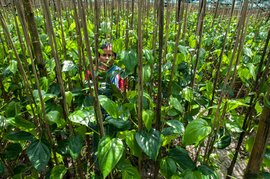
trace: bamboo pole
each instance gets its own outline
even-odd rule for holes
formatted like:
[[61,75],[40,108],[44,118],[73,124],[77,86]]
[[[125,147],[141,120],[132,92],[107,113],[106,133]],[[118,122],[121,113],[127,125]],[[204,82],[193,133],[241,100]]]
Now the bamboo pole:
[[[76,2],[77,1],[73,0],[72,2],[74,13],[74,18],[76,26],[76,39],[78,46],[77,44],[78,56],[79,59],[78,62],[80,80],[80,84],[83,89],[83,78],[82,73],[84,70],[86,75],[87,73],[87,69],[84,69],[82,64],[84,63],[84,67],[86,67],[86,65],[84,53],[84,43],[83,45],[82,40],[81,27],[79,21],[79,16],[77,11]],[[89,90],[91,90],[90,81],[89,84]],[[91,92],[90,93],[91,95]]]
[[126,22],[125,37],[125,50],[128,50],[129,40],[129,2],[126,2]]
[[161,86],[162,80],[162,72],[161,70],[162,66],[163,48],[163,40],[164,22],[164,1],[162,0],[160,0],[159,5],[160,12],[159,19],[159,43],[158,68],[158,79],[157,83],[158,91],[157,97],[156,114],[156,129],[159,130],[161,126],[161,105],[162,101],[161,97],[162,93],[162,84]]
[[34,51],[34,55],[37,61],[38,68],[40,73],[40,76],[47,76],[47,70],[46,72],[45,62],[43,58],[42,53],[39,37],[38,32],[35,21],[34,17],[34,13],[32,7],[31,1],[29,0],[23,0],[23,4],[25,11],[25,18],[27,19],[28,27],[31,39],[32,44]]
[[205,13],[206,7],[206,0],[202,0],[202,11],[201,9],[199,17],[199,22],[196,24],[198,24],[197,29],[198,32],[197,33],[199,36],[199,41],[198,41],[196,49],[197,49],[195,64],[194,64],[192,77],[191,86],[192,90],[194,88],[196,75],[197,71],[198,64],[199,60],[201,44],[202,40],[203,28]]
[[[158,25],[154,26],[154,27],[152,39],[152,52],[153,58],[155,61],[156,57],[156,46],[157,36],[159,24],[159,20],[156,19],[158,19],[159,9],[159,5],[158,1],[160,0],[155,0],[154,5],[154,10],[153,12],[154,16],[154,20],[152,21]],[[153,77],[154,64],[151,64],[150,69],[151,67],[151,71],[150,82],[151,80],[150,86],[150,90],[153,86],[154,76]],[[152,96],[152,93],[149,94]]]
[[265,101],[264,107],[261,115],[255,140],[253,146],[251,154],[249,158],[249,161],[245,171],[244,178],[247,179],[257,178],[259,174],[261,164],[263,160],[265,151],[267,144],[267,139],[269,138],[270,130],[270,108],[269,104],[265,104],[267,103],[266,101],[270,101],[270,88],[269,88],[265,95]]
[[[94,9],[95,15],[94,15],[95,31],[94,35],[95,43],[95,63],[97,67],[98,65],[98,57],[99,59],[98,52],[98,44],[99,44],[98,40],[99,36],[99,16],[100,14],[98,1],[96,0],[94,2]],[[96,73],[98,73],[98,68],[96,68]]]
[[237,69],[238,63],[239,65],[240,55],[242,55],[243,48],[245,40],[246,33],[248,26],[248,18],[245,26],[244,24],[244,26],[241,31],[240,40],[239,49],[238,47],[236,61],[234,66],[234,70],[232,76],[231,85],[230,83],[230,88],[233,89],[234,87],[236,75]]
[[[157,84],[158,90],[156,104],[156,122],[155,126],[158,131],[161,129],[161,115],[162,97],[162,73],[161,68],[162,70],[163,54],[163,49],[164,43],[163,39],[164,25],[164,2],[165,1],[161,0],[159,2],[159,43],[158,68],[158,79]],[[159,169],[159,159],[155,162],[154,178],[157,178]],[[157,157],[159,158],[159,156]]]
[[181,36],[183,40],[185,40],[187,27],[188,14],[189,10],[189,3],[186,3],[185,9],[184,22],[182,34]]
[[[176,59],[178,51],[178,48],[180,36],[182,23],[182,18],[180,17],[179,16],[178,27],[177,33],[175,41],[174,56],[173,60],[171,73],[170,75],[170,79],[168,87],[169,88],[168,91],[168,95],[169,93],[168,97],[169,95],[169,98],[172,92],[172,85],[175,72],[176,66]],[[182,14],[181,10],[183,10],[184,9],[180,6],[184,6],[183,5],[180,0],[179,3],[180,8],[179,6],[180,11],[179,14]]]
[[[169,28],[171,16],[171,12],[170,14],[171,9],[169,8],[172,8],[170,3],[168,2],[167,1],[166,14],[166,20],[165,29],[165,33],[164,48],[163,46],[164,50],[164,55],[165,53],[164,57],[164,61],[166,61],[167,48],[168,40],[169,33],[170,29]],[[177,45],[176,48],[177,49],[178,49]]]
[[47,28],[48,32],[49,39],[51,39],[52,44],[50,44],[51,46],[52,54],[53,54],[56,65],[56,75],[58,83],[60,88],[60,92],[62,97],[62,105],[64,114],[64,118],[67,122],[68,120],[69,125],[70,132],[73,133],[73,128],[69,120],[68,119],[69,113],[68,104],[67,106],[67,101],[65,93],[64,82],[62,76],[60,59],[59,59],[57,43],[56,42],[56,38],[53,27],[50,13],[48,3],[46,0],[42,0],[42,7],[44,11],[46,23]]
[[[142,52],[143,47],[143,43],[142,24],[142,6],[143,0],[139,0],[138,3],[138,28],[137,32],[138,36],[138,98],[137,105],[138,123],[138,131],[141,131],[143,128],[142,116],[143,108],[143,68],[143,50]],[[139,170],[141,174],[142,172],[141,173],[142,168],[142,157],[139,157],[138,162]]]
[[142,50],[142,44],[143,46],[142,40],[143,42],[142,35],[142,11],[141,6],[142,4],[142,0],[139,0],[138,9],[138,83],[139,87],[138,92],[138,123],[139,131],[141,131],[143,127],[142,120],[142,115],[143,97],[143,62],[142,55],[143,57]]
[[[230,29],[232,17],[233,17],[233,13],[235,5],[235,0],[234,0],[231,8],[230,16],[228,24],[225,32],[223,45],[222,48],[220,55],[219,54],[218,65],[216,71],[216,75],[214,79],[212,94],[211,100],[210,101],[209,106],[212,106],[214,101],[216,90],[217,84],[219,77],[221,65],[223,57],[225,50],[227,39],[228,34]],[[212,109],[210,109],[208,113],[210,114],[212,113]]]
[[83,4],[81,0],[79,0],[79,9],[82,22],[82,25],[84,33],[84,37],[86,48],[87,54],[89,61],[90,67],[90,71],[92,75],[93,78],[92,79],[94,87],[94,94],[91,95],[94,97],[95,103],[94,108],[95,106],[96,118],[97,122],[99,126],[100,134],[100,135],[102,138],[105,134],[105,132],[103,124],[103,118],[99,101],[98,96],[98,83],[95,77],[96,77],[96,73],[94,69],[93,61],[91,52],[90,47],[89,37],[87,28],[86,23],[84,8]]

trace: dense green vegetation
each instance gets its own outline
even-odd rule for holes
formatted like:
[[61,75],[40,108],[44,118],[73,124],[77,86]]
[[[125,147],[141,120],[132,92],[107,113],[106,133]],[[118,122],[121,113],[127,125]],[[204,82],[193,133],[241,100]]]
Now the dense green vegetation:
[[[218,178],[236,176],[232,171],[236,162],[243,153],[250,157],[259,123],[270,115],[270,84],[269,69],[270,55],[268,46],[270,34],[269,12],[258,9],[245,11],[245,3],[241,4],[242,9],[231,11],[230,7],[204,8],[204,0],[197,4],[183,3],[168,3],[166,7],[162,6],[165,2],[137,1],[105,1],[85,2],[79,1],[49,1],[43,0],[33,2],[34,23],[27,7],[27,0],[22,0],[0,9],[0,105],[0,178],[125,178]],[[111,96],[97,95],[98,78],[90,84],[85,78],[86,71],[90,69],[92,74],[96,73],[92,67],[96,64],[98,48],[101,44],[111,42],[117,57],[115,64],[124,69],[121,77],[128,79],[129,89],[122,93],[115,87]],[[259,171],[255,174],[260,177],[269,178],[270,156],[270,144],[260,138],[265,146],[262,150],[263,159],[255,158],[259,163]],[[221,151],[226,151],[226,157],[231,163],[227,174],[218,163]],[[269,125],[269,118],[263,126]],[[140,29],[143,33],[140,39]]]

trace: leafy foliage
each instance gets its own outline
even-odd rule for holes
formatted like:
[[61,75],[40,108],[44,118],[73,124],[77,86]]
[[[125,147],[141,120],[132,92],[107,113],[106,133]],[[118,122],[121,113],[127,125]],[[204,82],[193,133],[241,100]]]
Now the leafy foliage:
[[[46,15],[43,6],[33,6],[34,18],[37,29],[44,66],[40,63],[33,50],[34,61],[32,63],[26,44],[35,49],[34,44],[27,44],[19,11],[14,17],[9,6],[1,7],[1,16],[7,25],[8,33],[4,32],[4,24],[0,29],[0,172],[2,178],[36,178],[40,177],[61,178],[84,176],[91,178],[105,178],[110,175],[116,178],[151,178],[156,168],[164,178],[220,178],[217,173],[221,167],[217,166],[218,154],[213,148],[226,151],[242,132],[248,134],[258,129],[259,116],[263,113],[263,108],[270,106],[266,91],[270,88],[267,61],[261,61],[263,49],[268,36],[269,24],[265,11],[258,11],[258,15],[248,16],[247,25],[240,30],[237,16],[233,16],[225,40],[225,34],[229,20],[225,10],[231,3],[227,1],[219,1],[219,11],[224,13],[221,18],[214,15],[215,3],[207,3],[208,11],[204,18],[200,49],[198,49],[199,38],[198,33],[198,3],[189,1],[181,2],[181,11],[177,11],[177,1],[166,1],[164,32],[163,37],[157,37],[157,12],[152,1],[147,1],[143,8],[145,12],[143,20],[143,84],[142,129],[138,126],[138,47],[138,15],[136,10],[132,12],[132,1],[128,1],[125,7],[115,1],[112,8],[111,0],[98,4],[99,11],[92,10],[94,3],[83,3],[89,39],[85,39],[86,32],[82,31],[83,20],[80,8],[75,12],[72,1],[60,4],[61,13],[58,9],[59,4],[50,4],[50,14],[56,14],[52,18],[52,27],[46,26],[44,19]],[[95,52],[95,37],[98,37],[98,46],[111,41],[113,50],[116,54],[114,64],[121,68],[120,77],[124,79],[127,90],[121,91],[115,85],[111,85],[109,95],[102,90],[110,85],[103,83],[110,81],[103,71],[98,71],[94,77],[89,74],[90,59],[86,58],[86,40],[89,40],[91,52]],[[105,136],[101,136],[100,128],[97,124],[96,96],[102,108],[102,124],[105,129]],[[269,173],[262,170],[270,166],[268,144],[261,168],[261,176],[268,177]],[[158,127],[156,120],[157,94],[161,90],[161,122]],[[249,9],[254,8],[262,9],[268,7],[267,0],[250,2]],[[160,50],[164,52],[162,60],[161,79],[161,89],[158,83],[158,54]],[[254,142],[252,134],[244,141],[245,151],[251,152]],[[243,31],[242,46],[235,44],[239,36],[238,30]],[[98,97],[93,92],[93,78],[97,79]],[[166,39],[162,50],[157,46],[157,41],[162,38]],[[179,43],[177,47],[176,38],[179,23],[181,25]],[[94,70],[99,59],[93,58],[99,54],[92,53]],[[252,121],[244,122],[249,111]],[[243,3],[237,1],[235,7],[240,9]],[[54,38],[50,39],[49,30],[53,30]],[[228,84],[223,84],[229,71]],[[96,21],[94,12],[98,12],[99,21]],[[191,85],[193,74],[195,78],[195,86]],[[14,47],[8,40],[10,34]],[[102,56],[103,50],[98,47],[98,51]],[[77,8],[80,1],[74,1]],[[38,73],[35,77],[33,66]],[[194,69],[197,59],[198,69]],[[231,61],[234,67],[228,68]],[[238,47],[234,55],[234,46]],[[60,64],[56,63],[56,59],[60,59]],[[177,21],[177,13],[181,16]],[[41,72],[46,70],[46,76]],[[195,152],[188,148],[195,148]]]

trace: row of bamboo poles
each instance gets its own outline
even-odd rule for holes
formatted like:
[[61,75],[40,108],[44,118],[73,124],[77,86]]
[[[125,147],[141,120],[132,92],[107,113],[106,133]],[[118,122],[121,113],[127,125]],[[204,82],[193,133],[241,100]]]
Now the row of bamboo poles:
[[[176,32],[175,43],[178,47],[180,40],[188,38],[186,34],[189,14],[194,11],[198,12],[195,34],[198,38],[194,55],[196,56],[192,71],[192,80],[190,84],[191,89],[196,89],[196,74],[198,70],[200,51],[203,39],[205,16],[210,14],[214,16],[212,26],[222,19],[229,18],[228,23],[224,29],[224,40],[221,53],[218,58],[216,73],[210,106],[214,104],[215,99],[217,99],[217,109],[214,114],[212,110],[207,111],[214,119],[211,133],[208,139],[204,155],[205,162],[209,162],[209,155],[213,152],[216,133],[221,128],[226,110],[226,102],[221,114],[221,103],[230,98],[225,90],[226,86],[234,87],[237,73],[237,68],[245,40],[246,33],[249,23],[250,16],[255,14],[257,22],[262,23],[267,22],[270,13],[259,10],[248,10],[248,0],[244,1],[241,10],[235,10],[235,0],[230,8],[220,8],[217,3],[215,8],[209,9],[205,0],[201,0],[199,4],[195,6],[180,0],[175,4],[169,4],[165,9],[163,0],[148,1],[140,0],[125,1],[121,0],[109,1],[84,1],[80,0],[64,1],[56,0],[52,1],[42,0],[22,0],[12,1],[2,0],[0,14],[1,27],[3,32],[0,37],[4,53],[8,54],[8,50],[12,50],[16,57],[20,73],[23,80],[24,93],[29,97],[37,132],[40,138],[44,137],[53,145],[56,139],[52,136],[50,127],[46,121],[46,112],[41,90],[39,79],[48,76],[41,47],[39,34],[35,19],[36,9],[41,9],[46,25],[45,29],[48,36],[51,49],[51,56],[55,59],[57,81],[59,85],[62,98],[61,102],[65,119],[68,123],[67,131],[73,136],[74,129],[68,118],[71,109],[67,106],[66,92],[73,88],[64,82],[61,70],[62,60],[67,59],[66,38],[71,38],[64,31],[63,18],[69,20],[74,19],[76,26],[76,37],[71,37],[76,40],[79,60],[78,64],[80,71],[86,73],[88,69],[95,75],[94,65],[97,64],[98,57],[99,35],[99,29],[101,21],[111,21],[116,24],[116,37],[113,37],[112,28],[110,34],[106,34],[111,41],[124,34],[125,38],[125,48],[129,50],[129,31],[136,30],[138,37],[137,47],[138,59],[138,101],[137,105],[138,113],[138,130],[143,130],[142,113],[142,103],[144,87],[143,80],[143,46],[147,29],[144,19],[153,13],[154,19],[153,24],[159,24],[154,27],[152,42],[153,55],[158,65],[158,78],[151,77],[158,87],[158,92],[152,96],[156,96],[156,129],[160,130],[161,126],[162,86],[162,73],[161,69],[165,59],[170,21],[170,16],[175,16],[176,22]],[[270,33],[269,29],[268,37],[262,50],[260,62],[256,79],[251,91],[256,94],[250,99],[248,108],[244,111],[245,119],[242,127],[243,131],[239,137],[232,162],[228,170],[227,177],[231,176],[236,162],[241,145],[250,128],[254,107],[259,97],[259,90],[263,80],[269,77],[269,68],[270,54],[268,48]],[[260,165],[265,148],[267,136],[269,135],[269,108],[265,106],[262,113],[254,149],[251,155],[246,172],[246,176],[258,174]],[[232,47],[233,51],[220,95],[216,94],[223,56],[225,52],[227,36],[231,26],[231,19],[236,16],[239,18],[234,41]],[[105,136],[101,109],[98,98],[98,81],[93,79],[93,88],[88,80],[89,94],[94,98],[97,123],[99,124],[100,137]],[[8,23],[15,23],[23,57],[20,57],[12,39],[16,35],[10,33],[8,29]],[[62,45],[60,48],[56,41],[56,33],[52,18],[57,20],[61,33]],[[42,111],[39,115],[34,112],[38,107],[31,92],[37,88]],[[90,39],[87,23],[89,18],[95,23],[94,39]],[[170,83],[175,79],[177,48],[175,48],[174,59],[170,76]],[[121,13],[126,13],[126,27],[121,33],[120,22]],[[28,67],[26,59],[27,55],[31,60],[32,73]],[[155,163],[155,178],[158,174],[159,164]],[[82,176],[82,172],[76,166],[77,176]],[[197,154],[203,153],[200,145],[197,150]],[[79,164],[80,158],[76,161],[72,161],[74,165]],[[73,10],[72,17],[65,12]],[[186,111],[190,110],[191,104],[187,104]],[[13,18],[9,20],[10,13],[14,14]],[[81,82],[83,85],[83,75],[80,74]],[[92,54],[91,48],[95,49],[95,55]],[[141,158],[138,165],[142,167]],[[170,84],[169,89],[169,95],[172,89]],[[34,77],[34,82],[28,79]],[[269,91],[266,96],[269,100]],[[6,42],[8,49],[4,46]]]

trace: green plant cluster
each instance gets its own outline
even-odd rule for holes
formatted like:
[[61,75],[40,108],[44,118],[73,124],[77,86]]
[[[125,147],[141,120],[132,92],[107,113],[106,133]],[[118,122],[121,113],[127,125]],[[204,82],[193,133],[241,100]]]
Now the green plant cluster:
[[[138,60],[137,53],[136,14],[134,14],[134,27],[128,31],[129,47],[125,47],[126,24],[131,22],[131,13],[127,16],[124,10],[120,11],[120,19],[117,23],[116,14],[112,18],[104,17],[101,12],[99,31],[99,43],[107,42],[108,34],[112,34],[113,49],[117,54],[116,64],[126,70],[120,75],[129,80],[129,90],[122,94],[118,89],[114,88],[111,96],[99,95],[98,97],[104,116],[103,124],[105,128],[106,135],[101,138],[97,127],[93,96],[89,95],[87,83],[84,79],[86,66],[80,68],[76,27],[73,10],[64,10],[62,22],[65,36],[67,55],[63,53],[60,22],[56,17],[52,18],[60,58],[69,114],[65,120],[61,103],[62,99],[55,71],[56,67],[44,22],[42,10],[36,9],[35,14],[35,21],[38,28],[43,57],[46,63],[46,70],[48,75],[39,78],[46,115],[42,120],[48,127],[40,129],[40,124],[33,119],[41,117],[42,108],[32,69],[29,53],[23,54],[24,38],[20,41],[14,18],[9,11],[5,11],[5,17],[12,40],[23,63],[29,82],[32,86],[31,93],[34,101],[31,100],[26,90],[22,76],[18,68],[18,62],[14,53],[5,39],[5,35],[1,27],[0,32],[0,109],[0,175],[4,177],[21,178],[36,178],[40,177],[53,178],[73,177],[78,178],[84,177],[91,178],[145,178],[151,176],[157,167],[159,171],[159,176],[165,178],[220,178],[220,166],[216,163],[217,151],[227,149],[237,138],[242,131],[242,126],[248,102],[253,94],[252,88],[255,81],[263,47],[266,39],[269,23],[258,23],[255,15],[250,16],[243,50],[240,55],[240,62],[237,66],[237,70],[235,86],[222,89],[223,83],[231,56],[236,33],[237,17],[233,17],[225,48],[218,81],[217,95],[215,96],[213,106],[208,105],[212,99],[213,83],[219,58],[224,40],[224,34],[228,21],[227,17],[218,17],[212,26],[213,14],[207,13],[205,19],[197,73],[195,74],[196,84],[195,88],[190,87],[193,66],[196,58],[196,45],[199,38],[195,35],[197,19],[197,11],[189,11],[186,34],[182,36],[178,46],[175,46],[176,26],[175,19],[172,14],[168,28],[166,47],[162,67],[162,85],[161,130],[155,130],[155,114],[157,87],[157,58],[158,50],[152,51],[154,28],[154,18],[152,8],[148,17],[143,18],[143,79],[144,83],[142,120],[144,129],[138,130],[137,111],[137,82],[138,78],[137,71]],[[263,101],[258,97],[253,114],[254,119],[248,128],[250,133],[257,129],[258,118],[262,111]],[[214,121],[220,92],[225,90],[229,97],[222,101],[220,111],[224,119],[217,119],[220,124],[218,131],[214,127]],[[88,10],[87,23],[91,46],[94,50],[94,23],[92,11]],[[207,161],[204,152],[208,137],[215,136],[214,148]],[[268,144],[261,170],[270,166],[270,146]],[[171,83],[170,77],[175,48],[177,49],[176,62],[177,68]],[[254,138],[250,136],[245,143],[245,150],[250,152],[252,147]],[[265,93],[269,86],[270,78],[264,80],[260,93]],[[264,172],[262,176],[269,177],[270,173]],[[170,83],[173,91],[169,94],[169,85]],[[194,148],[196,152],[191,152],[189,148]],[[45,132],[40,132],[49,130],[50,136]],[[237,94],[241,87],[241,94]],[[209,109],[214,112],[208,114]]]

